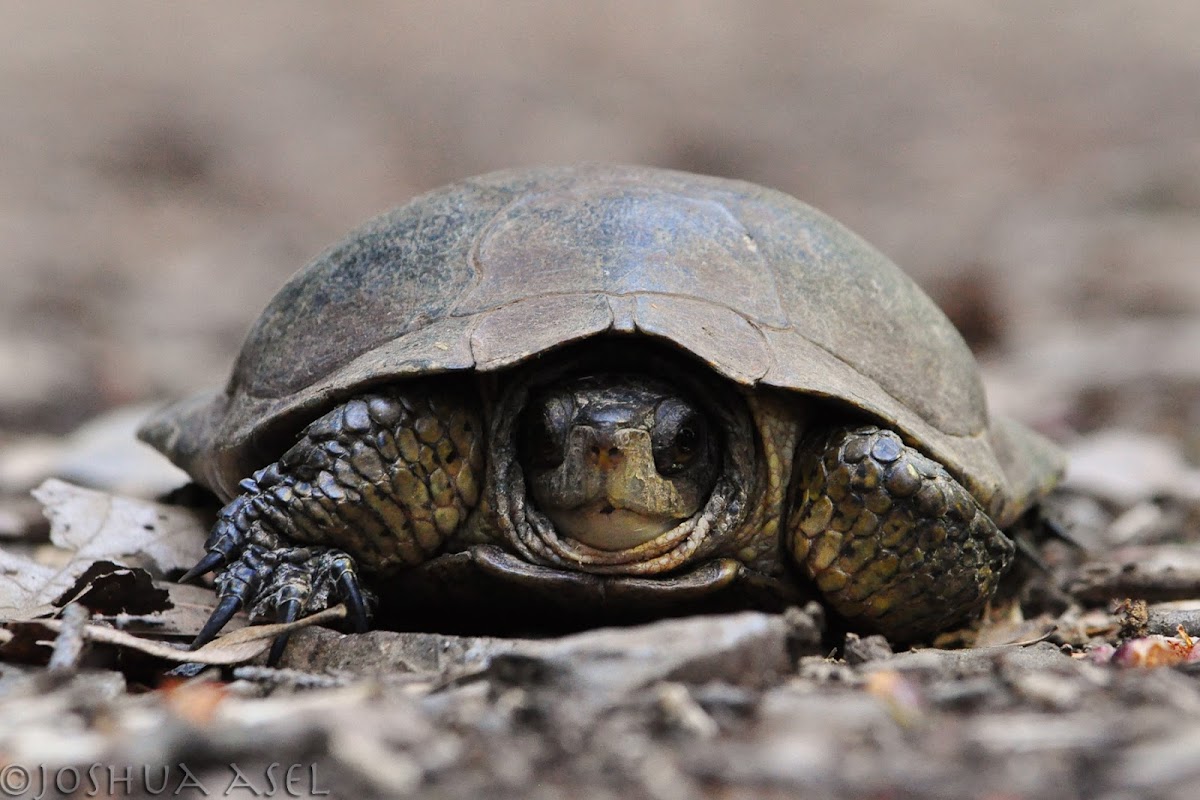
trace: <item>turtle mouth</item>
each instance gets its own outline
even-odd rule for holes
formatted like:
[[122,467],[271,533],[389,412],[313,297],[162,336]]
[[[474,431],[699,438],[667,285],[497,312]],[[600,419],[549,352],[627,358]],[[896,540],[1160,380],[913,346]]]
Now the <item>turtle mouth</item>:
[[618,507],[608,500],[599,500],[570,509],[546,509],[544,512],[563,535],[595,549],[610,551],[626,550],[653,540],[675,527],[686,519],[662,514],[647,513]]

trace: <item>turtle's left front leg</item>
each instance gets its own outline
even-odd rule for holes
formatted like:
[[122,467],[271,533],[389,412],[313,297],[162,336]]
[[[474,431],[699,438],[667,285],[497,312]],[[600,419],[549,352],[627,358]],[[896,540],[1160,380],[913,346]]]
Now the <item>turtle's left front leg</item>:
[[1000,531],[974,497],[939,464],[904,444],[896,433],[874,425],[821,432],[805,438],[797,454],[788,531],[788,546],[801,569],[811,577],[831,607],[850,622],[903,641],[923,638],[961,621],[980,610],[993,593],[1015,554],[1013,542]]
[[241,483],[243,493],[223,508],[205,546],[207,554],[182,580],[215,570],[219,604],[192,646],[208,642],[240,608],[247,608],[252,619],[289,621],[332,604],[335,598],[345,601],[357,628],[367,627],[367,598],[359,584],[359,568],[384,576],[429,560],[465,521],[478,502],[483,469],[483,427],[474,403],[454,393],[400,389],[364,395],[336,407],[304,429],[296,444],[279,459]]

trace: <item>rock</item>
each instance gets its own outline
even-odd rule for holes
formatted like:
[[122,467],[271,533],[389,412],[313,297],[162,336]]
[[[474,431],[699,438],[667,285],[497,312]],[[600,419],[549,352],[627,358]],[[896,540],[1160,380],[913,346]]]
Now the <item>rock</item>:
[[533,676],[565,686],[584,687],[603,696],[626,694],[664,680],[695,684],[717,681],[739,686],[762,687],[790,672],[789,629],[782,616],[747,612],[736,614],[666,620],[636,627],[599,629],[551,640],[507,639],[377,631],[357,636],[340,636],[329,631],[311,630],[297,633],[284,658],[283,666],[308,672],[335,671],[366,675],[391,670],[459,674],[484,671],[505,683],[528,681]]
[[878,635],[873,635],[862,638],[853,633],[847,633],[843,650],[846,662],[851,665],[856,665],[891,656],[893,652],[889,643],[885,637]]
[[1072,664],[1070,657],[1063,654],[1058,647],[1047,641],[1028,646],[1011,645],[963,650],[941,650],[933,648],[899,653],[890,657],[871,661],[862,666],[868,672],[877,669],[896,670],[902,672],[914,672],[946,678],[971,676],[990,673],[1002,664],[1011,668],[1038,669],[1054,668]]
[[1180,628],[1193,637],[1200,638],[1200,599],[1190,599],[1172,602],[1160,603],[1148,606],[1147,633],[1168,636],[1176,636]]

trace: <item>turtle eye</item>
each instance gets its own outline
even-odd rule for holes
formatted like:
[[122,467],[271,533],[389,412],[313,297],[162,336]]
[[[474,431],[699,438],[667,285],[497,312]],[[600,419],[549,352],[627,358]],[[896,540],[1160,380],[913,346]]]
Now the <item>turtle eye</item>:
[[536,403],[526,413],[520,436],[520,446],[523,464],[529,469],[550,469],[558,466],[564,461],[566,435],[570,420],[570,411],[565,401],[560,398],[552,398]]
[[651,436],[656,469],[663,476],[679,473],[691,465],[707,450],[708,435],[706,419],[693,407],[680,399],[670,398],[660,403],[656,410],[654,429]]

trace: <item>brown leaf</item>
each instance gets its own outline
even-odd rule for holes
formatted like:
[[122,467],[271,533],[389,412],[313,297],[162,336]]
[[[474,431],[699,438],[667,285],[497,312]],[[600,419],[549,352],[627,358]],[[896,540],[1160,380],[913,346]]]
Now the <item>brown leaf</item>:
[[149,614],[163,610],[169,606],[168,593],[154,586],[151,576],[144,569],[127,567],[105,560],[92,563],[72,586],[54,601],[54,606],[63,607],[72,602],[77,602],[94,612],[107,615],[122,614]]
[[204,555],[203,544],[207,534],[207,527],[199,513],[189,510],[83,488],[55,479],[49,479],[32,492],[42,504],[51,522],[51,539],[56,546],[76,552],[76,559],[91,561],[102,559],[124,562],[134,559],[147,561],[160,572],[189,568]]
[[[112,620],[123,630],[129,633],[157,638],[169,636],[181,636],[194,637],[201,629],[217,605],[216,595],[211,589],[201,586],[163,581],[154,581],[155,591],[165,592],[168,598],[167,607],[159,611],[134,615],[124,614]],[[238,613],[222,629],[227,632],[244,627],[247,623],[246,614]]]
[[[246,627],[227,634],[194,651],[181,646],[138,637],[113,628],[97,625],[89,625],[84,628],[84,635],[88,640],[136,650],[165,660],[216,665],[227,665],[245,662],[265,652],[277,635],[314,625],[344,618],[346,614],[345,606],[341,604],[295,622]],[[36,623],[57,633],[63,626],[58,620],[40,620]]]
[[[131,570],[142,564],[158,572],[189,567],[202,557],[206,529],[199,513],[154,503],[115,496],[50,479],[33,491],[51,521],[51,540],[70,555],[65,564],[50,566],[11,552],[0,552],[0,621],[29,620],[46,615],[65,602],[93,589],[117,590],[115,585],[104,581],[89,588],[88,582],[98,577],[96,562],[109,562],[112,568]],[[140,605],[128,591],[119,606],[126,612],[141,613],[163,607],[161,598],[151,601],[151,606]],[[97,596],[95,608],[111,612],[114,606],[102,604]]]

